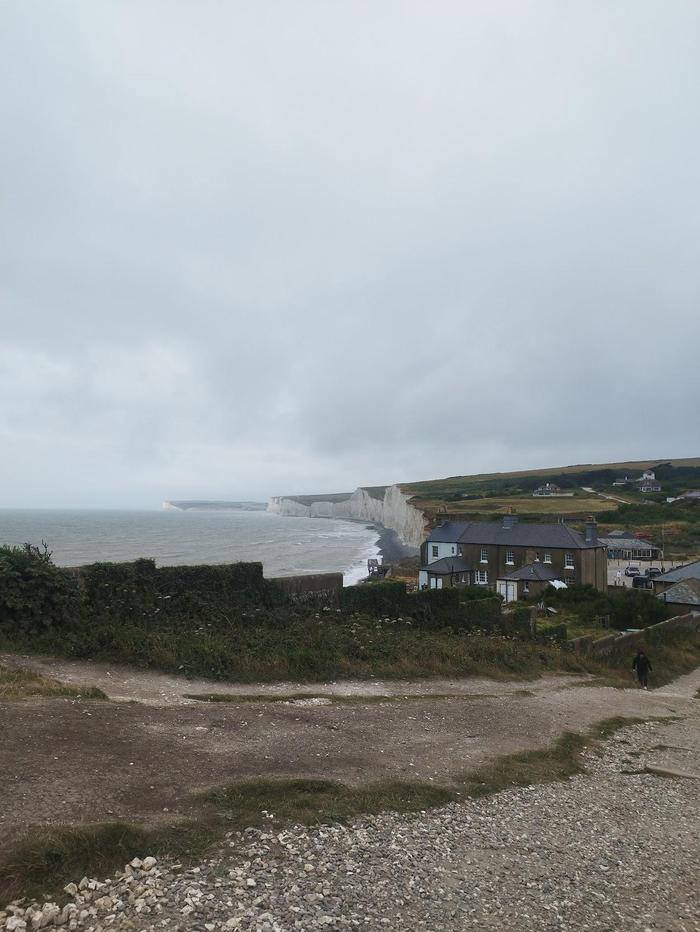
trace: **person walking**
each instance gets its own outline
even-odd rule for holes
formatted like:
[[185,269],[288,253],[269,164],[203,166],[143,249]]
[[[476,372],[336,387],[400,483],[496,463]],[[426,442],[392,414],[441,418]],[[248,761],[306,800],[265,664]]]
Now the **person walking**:
[[640,687],[646,690],[648,689],[648,675],[652,668],[651,662],[642,648],[639,648],[633,660],[632,668],[636,673]]

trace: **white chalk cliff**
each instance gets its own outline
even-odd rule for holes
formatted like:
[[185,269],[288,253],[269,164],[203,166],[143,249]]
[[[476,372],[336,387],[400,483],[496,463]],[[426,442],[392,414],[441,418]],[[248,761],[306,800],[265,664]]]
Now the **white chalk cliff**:
[[320,496],[318,500],[313,500],[313,496],[294,497],[274,496],[268,501],[268,511],[287,516],[307,517],[348,518],[363,520],[381,525],[386,528],[395,530],[403,543],[411,547],[419,547],[426,536],[426,519],[422,511],[410,504],[410,497],[405,495],[397,485],[385,487],[383,498],[375,497],[364,488],[358,488],[346,498],[337,501],[337,496],[328,497]]

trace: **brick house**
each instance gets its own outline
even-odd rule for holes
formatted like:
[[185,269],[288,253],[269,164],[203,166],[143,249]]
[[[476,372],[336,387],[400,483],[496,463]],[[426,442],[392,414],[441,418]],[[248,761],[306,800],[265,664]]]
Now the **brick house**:
[[596,522],[589,520],[583,534],[564,524],[519,523],[515,515],[507,515],[499,522],[470,522],[448,521],[435,528],[421,547],[421,566],[418,583],[422,587],[439,588],[467,584],[487,586],[495,591],[499,580],[507,580],[524,567],[532,565],[536,568],[532,576],[545,583],[545,576],[569,585],[591,585],[602,591],[607,591],[607,562],[605,545],[598,539]]

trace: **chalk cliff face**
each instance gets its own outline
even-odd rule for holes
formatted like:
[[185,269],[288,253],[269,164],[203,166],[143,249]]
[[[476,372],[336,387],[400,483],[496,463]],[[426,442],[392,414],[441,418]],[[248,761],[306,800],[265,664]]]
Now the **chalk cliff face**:
[[340,500],[332,500],[335,496],[327,498],[319,496],[319,500],[313,500],[313,496],[304,496],[302,501],[292,497],[276,496],[269,500],[268,511],[287,516],[341,518],[350,518],[372,522],[396,531],[402,542],[408,546],[419,547],[425,538],[426,519],[423,512],[411,505],[408,496],[404,495],[398,486],[387,486],[384,492],[383,498],[377,498],[361,487],[357,489],[347,498]]

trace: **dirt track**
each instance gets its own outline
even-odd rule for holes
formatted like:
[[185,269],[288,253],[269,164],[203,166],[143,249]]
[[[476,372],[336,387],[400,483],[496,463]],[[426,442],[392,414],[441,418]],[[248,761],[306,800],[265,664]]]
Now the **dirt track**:
[[[581,731],[595,721],[615,715],[647,717],[680,714],[691,708],[700,682],[700,669],[667,688],[647,693],[582,685],[579,677],[554,677],[522,683],[475,680],[403,683],[363,683],[232,687],[98,665],[4,656],[2,660],[33,668],[67,682],[99,686],[119,701],[102,702],[52,698],[0,703],[0,783],[3,799],[0,815],[0,839],[8,843],[29,824],[122,819],[132,820],[185,814],[193,809],[192,793],[215,785],[258,776],[318,776],[357,784],[390,777],[447,782],[453,773],[474,768],[488,757],[543,746],[565,729]],[[184,700],[183,694],[214,692],[262,693],[256,701],[209,703]],[[326,700],[283,701],[284,694],[302,691],[332,697]]]

